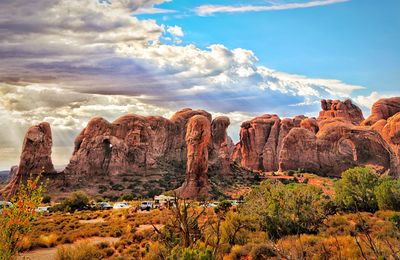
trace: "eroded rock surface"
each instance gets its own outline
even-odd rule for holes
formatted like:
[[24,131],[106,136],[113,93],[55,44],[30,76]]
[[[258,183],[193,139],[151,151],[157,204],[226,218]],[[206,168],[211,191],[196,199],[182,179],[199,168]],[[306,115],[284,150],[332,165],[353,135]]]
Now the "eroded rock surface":
[[360,124],[364,119],[362,112],[360,108],[353,104],[351,100],[348,99],[343,101],[337,100],[321,100],[321,106],[322,110],[319,115],[318,120],[323,120],[331,118],[338,118],[346,120],[356,125]]
[[28,129],[24,139],[20,161],[20,162],[17,168],[13,168],[11,174],[12,178],[8,184],[0,193],[8,197],[16,193],[19,183],[26,181],[31,176],[34,178],[40,174],[44,176],[56,173],[51,159],[52,137],[50,125],[46,122],[43,122]]
[[178,196],[185,198],[189,198],[208,197],[210,188],[209,186],[207,173],[208,169],[208,146],[211,139],[211,127],[209,119],[201,115],[197,115],[192,117],[191,117],[187,125],[186,137],[187,151],[187,156],[186,179],[182,186],[176,191]]
[[393,116],[397,113],[400,112],[400,97],[393,97],[391,98],[385,98],[381,99],[374,103],[371,110],[371,114],[366,120],[362,122],[362,125],[372,125],[379,121],[379,120],[383,119],[387,120],[389,118]]

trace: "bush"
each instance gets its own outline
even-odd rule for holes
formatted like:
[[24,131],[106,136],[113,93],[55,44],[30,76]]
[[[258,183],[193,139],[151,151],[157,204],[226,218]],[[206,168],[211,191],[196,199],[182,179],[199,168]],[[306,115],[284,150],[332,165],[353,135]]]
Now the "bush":
[[89,198],[84,193],[80,192],[75,192],[70,195],[70,196],[63,200],[63,201],[60,206],[61,209],[65,211],[72,212],[76,211],[77,210],[83,210],[88,208],[89,200]]
[[247,202],[243,205],[243,209],[248,213],[245,214],[253,215],[258,220],[261,230],[266,231],[269,237],[274,240],[284,236],[303,233],[313,233],[317,232],[320,225],[327,215],[330,203],[330,198],[322,193],[322,190],[314,186],[302,184],[293,184],[285,185],[279,182],[265,181],[259,187],[254,189],[248,197]]
[[382,182],[376,187],[375,192],[376,198],[378,205],[379,209],[384,210],[390,210],[399,211],[400,209],[400,180],[395,180],[390,178],[386,178],[382,180]]
[[59,260],[86,260],[103,259],[103,256],[101,252],[96,246],[81,242],[74,246],[66,246],[60,247],[57,251],[57,255],[56,259]]
[[337,204],[342,210],[351,211],[361,211],[374,212],[378,209],[378,205],[377,200],[375,194],[375,189],[379,184],[379,178],[377,174],[370,169],[366,168],[357,167],[352,169],[349,169],[342,173],[342,179],[336,182],[335,187],[335,194],[336,192],[335,200]]
[[253,247],[250,253],[251,259],[269,259],[277,256],[273,248],[266,244],[258,244]]
[[47,204],[51,202],[51,196],[47,194],[45,195],[44,195],[42,199],[42,203]]
[[118,201],[131,201],[135,199],[135,196],[132,194],[124,194],[120,197],[119,197]]

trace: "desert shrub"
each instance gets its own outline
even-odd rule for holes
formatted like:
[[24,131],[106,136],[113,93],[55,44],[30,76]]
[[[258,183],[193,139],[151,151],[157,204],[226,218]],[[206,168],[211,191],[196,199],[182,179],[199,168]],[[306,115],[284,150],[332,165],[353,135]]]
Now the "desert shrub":
[[241,210],[246,212],[247,215],[253,215],[258,221],[260,229],[266,232],[271,239],[277,239],[283,236],[294,234],[307,233],[313,233],[317,232],[319,227],[329,212],[328,209],[330,198],[322,193],[322,190],[314,186],[303,184],[293,184],[285,185],[279,182],[274,182],[269,180],[263,182],[251,192]]
[[254,225],[254,219],[247,214],[242,214],[234,212],[227,212],[225,219],[221,226],[222,232],[222,241],[227,243],[230,245],[234,245],[238,244],[242,245],[246,243],[248,238],[249,230],[251,230]]
[[82,210],[87,209],[89,202],[89,198],[84,193],[80,192],[75,192],[70,195],[70,196],[63,200],[63,201],[60,205],[61,209],[65,211],[72,212],[76,211],[77,210]]
[[399,211],[400,209],[400,180],[396,180],[389,178],[384,178],[378,186],[376,187],[375,192],[376,198],[378,205],[379,209],[384,210],[392,210]]
[[103,259],[103,256],[101,252],[96,246],[82,242],[76,245],[72,246],[66,246],[60,247],[57,251],[57,255],[56,259],[59,260],[88,260]]
[[48,235],[43,235],[43,234],[39,236],[39,243],[38,241],[40,247],[52,247],[56,246],[58,237],[56,234],[53,233]]
[[131,201],[135,199],[135,198],[134,194],[123,194],[123,195],[119,197],[118,201]]
[[275,257],[277,256],[274,249],[269,245],[267,244],[257,244],[259,245],[255,245],[250,252],[250,255],[252,259],[270,259],[271,257]]
[[45,195],[44,195],[42,199],[42,203],[47,204],[51,202],[51,196],[47,194]]
[[336,192],[335,200],[337,204],[342,210],[353,211],[361,211],[374,212],[378,209],[378,205],[377,200],[375,194],[375,189],[379,184],[379,178],[377,174],[368,168],[354,167],[356,168],[349,169],[342,173],[342,179],[338,180],[335,185],[335,194]]
[[124,186],[123,186],[120,184],[113,184],[112,186],[112,190],[120,191],[124,190]]
[[21,241],[27,233],[28,234],[31,230],[36,216],[35,209],[40,203],[42,199],[42,195],[44,191],[44,187],[42,183],[39,183],[40,176],[34,179],[30,178],[25,183],[21,183],[15,196],[10,201],[14,204],[10,207],[2,208],[0,215],[0,259],[12,259],[20,249],[19,246]]

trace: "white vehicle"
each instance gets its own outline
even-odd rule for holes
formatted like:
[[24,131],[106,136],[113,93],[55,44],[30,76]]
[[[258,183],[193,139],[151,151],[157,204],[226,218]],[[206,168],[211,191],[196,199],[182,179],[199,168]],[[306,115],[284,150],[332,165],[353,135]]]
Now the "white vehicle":
[[141,211],[142,210],[146,210],[148,211],[153,208],[153,203],[148,201],[144,201],[146,202],[142,202],[139,207]]
[[0,213],[2,213],[3,209],[4,208],[8,208],[13,206],[14,205],[10,202],[4,201],[0,201]]
[[118,202],[114,204],[113,209],[127,209],[131,207],[128,203],[124,202]]
[[51,207],[49,206],[43,206],[45,207],[40,207],[36,208],[35,212],[36,211],[38,213],[49,212],[49,211]]

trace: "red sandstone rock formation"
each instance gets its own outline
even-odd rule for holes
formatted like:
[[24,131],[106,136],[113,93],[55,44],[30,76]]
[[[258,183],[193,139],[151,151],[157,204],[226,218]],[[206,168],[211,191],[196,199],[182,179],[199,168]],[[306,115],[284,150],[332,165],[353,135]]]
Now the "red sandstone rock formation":
[[208,166],[208,147],[211,137],[211,127],[209,119],[201,115],[197,115],[192,117],[191,117],[187,125],[186,137],[187,149],[187,158],[186,179],[181,188],[177,189],[177,196],[184,198],[197,198],[201,196],[209,196],[209,187],[207,174]]
[[13,176],[9,183],[0,193],[8,197],[11,195],[15,194],[16,191],[20,182],[26,181],[29,176],[35,177],[41,174],[45,176],[46,175],[57,173],[56,172],[52,163],[51,156],[52,138],[50,125],[46,122],[43,122],[38,125],[32,126],[27,132],[24,139],[19,166],[13,169],[11,176]]
[[240,133],[240,141],[236,146],[232,156],[232,160],[238,163],[243,167],[255,170],[272,171],[278,170],[278,157],[284,139],[291,129],[295,127],[300,127],[300,122],[306,118],[303,116],[297,116],[292,119],[287,118],[280,120],[278,116],[267,114],[242,123]]
[[280,170],[284,171],[292,169],[302,168],[306,170],[320,174],[340,177],[341,172],[349,168],[357,166],[367,166],[375,169],[378,173],[382,174],[386,173],[390,175],[397,176],[397,161],[392,151],[389,146],[378,133],[366,127],[355,126],[342,119],[331,119],[325,121],[320,127],[319,131],[316,136],[309,131],[296,128],[291,130],[287,137],[285,138],[279,160],[280,162]]
[[386,120],[397,113],[400,112],[400,97],[393,97],[391,98],[385,98],[381,99],[374,103],[371,110],[371,114],[366,120],[361,123],[361,125],[372,125],[379,121],[379,120],[384,119]]
[[211,146],[209,150],[209,164],[212,166],[213,170],[217,171],[221,174],[226,174],[230,173],[230,163],[231,163],[230,159],[232,147],[232,141],[227,133],[227,129],[230,124],[229,118],[225,116],[221,116],[215,118],[212,122],[211,126],[211,130],[212,142],[210,142]]
[[339,100],[321,100],[321,106],[322,110],[319,115],[318,120],[323,120],[331,118],[339,118],[347,120],[353,124],[357,125],[363,121],[364,119],[361,109],[354,105],[351,100],[348,99],[343,102]]

